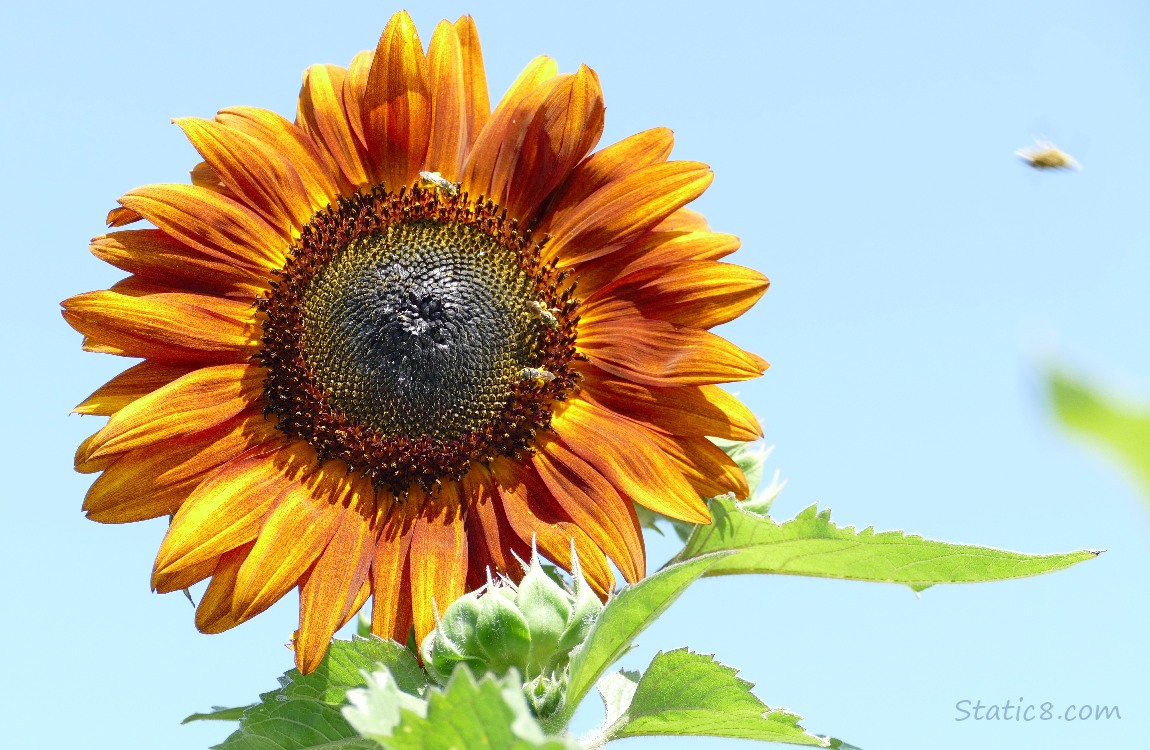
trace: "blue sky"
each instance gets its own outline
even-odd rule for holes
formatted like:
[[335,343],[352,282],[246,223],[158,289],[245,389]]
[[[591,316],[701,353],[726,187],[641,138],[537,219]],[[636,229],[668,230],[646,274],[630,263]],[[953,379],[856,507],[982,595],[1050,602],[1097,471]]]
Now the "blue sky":
[[[696,205],[718,230],[741,235],[744,247],[732,260],[765,272],[774,284],[763,301],[724,333],[773,362],[765,377],[737,389],[761,418],[788,486],[775,508],[782,519],[817,501],[840,522],[1037,553],[1106,548],[1101,558],[1055,575],[998,584],[930,589],[917,598],[908,589],[798,578],[729,578],[700,582],[642,640],[627,664],[642,667],[655,651],[689,645],[743,670],[766,702],[802,713],[807,727],[872,750],[1122,746],[1140,744],[1149,731],[1144,676],[1150,668],[1145,580],[1150,567],[1150,512],[1119,471],[1059,433],[1045,412],[1038,363],[1055,358],[1128,394],[1150,396],[1150,349],[1147,338],[1150,227],[1145,220],[1150,170],[1150,6],[1132,2],[1044,2],[1009,3],[422,3],[410,9],[425,41],[439,18],[477,17],[493,95],[500,94],[530,57],[550,53],[567,72],[587,62],[602,78],[608,108],[604,144],[658,124],[676,130],[676,157],[711,163],[716,183]],[[0,545],[6,678],[0,682],[10,748],[203,748],[224,738],[225,725],[177,725],[191,711],[250,702],[288,666],[297,605],[289,600],[226,635],[201,636],[184,597],[151,595],[147,581],[163,521],[111,528],[90,523],[78,511],[90,479],[70,471],[73,447],[99,423],[67,412],[125,363],[85,353],[57,312],[61,298],[106,286],[120,275],[85,250],[117,196],[140,184],[183,180],[197,157],[169,119],[247,103],[293,115],[301,71],[312,62],[344,63],[375,42],[395,3],[162,5],[129,1],[112,6],[30,4],[3,12],[7,115],[0,122],[8,273],[2,299],[7,468],[5,543]],[[1122,719],[1099,722],[958,722],[957,701],[1005,702],[1117,705]],[[1084,162],[1082,173],[1037,174],[1011,155],[1035,136],[1050,137]],[[697,747],[700,741],[630,741],[630,747]],[[648,545],[655,564],[675,551],[657,538]],[[706,747],[751,746],[707,740]]]

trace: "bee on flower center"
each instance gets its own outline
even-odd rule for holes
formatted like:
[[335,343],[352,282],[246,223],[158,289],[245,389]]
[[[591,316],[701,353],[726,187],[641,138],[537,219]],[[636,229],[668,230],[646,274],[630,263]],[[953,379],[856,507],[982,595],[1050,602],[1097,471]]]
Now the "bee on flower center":
[[539,317],[546,326],[550,328],[559,328],[559,322],[555,315],[561,311],[556,308],[547,308],[542,302],[536,301],[532,301],[528,303],[528,307],[532,313]]
[[529,380],[549,382],[554,380],[556,376],[548,370],[539,368],[528,367],[522,369],[520,373],[520,379],[525,381]]
[[431,185],[442,191],[447,195],[453,197],[459,194],[460,184],[451,182],[445,178],[438,172],[420,171],[419,176],[422,183],[427,185]]

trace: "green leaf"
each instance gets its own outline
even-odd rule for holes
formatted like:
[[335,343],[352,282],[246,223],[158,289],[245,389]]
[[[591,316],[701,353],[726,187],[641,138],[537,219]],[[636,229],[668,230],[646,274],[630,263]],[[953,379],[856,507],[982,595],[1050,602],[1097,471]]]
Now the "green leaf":
[[[371,738],[389,750],[448,750],[470,748],[496,748],[510,750],[570,750],[572,744],[558,737],[547,737],[531,712],[524,696],[520,677],[513,669],[502,679],[490,674],[476,682],[467,666],[455,668],[446,688],[428,690],[426,703],[415,710],[410,706],[398,708],[398,723],[379,734],[369,732]],[[386,692],[388,680],[384,677],[366,690],[357,691],[351,696],[357,707],[344,709],[350,718],[370,704],[370,692],[379,684]],[[358,718],[353,718],[357,726],[362,727]]]
[[1087,384],[1061,372],[1051,372],[1048,376],[1051,400],[1056,416],[1065,427],[1101,447],[1123,463],[1130,471],[1145,496],[1150,500],[1150,408],[1122,403],[1104,394]]
[[770,708],[752,693],[753,684],[737,677],[737,670],[714,661],[712,656],[693,653],[684,648],[656,655],[638,683],[626,711],[605,733],[608,739],[649,735],[681,735],[726,737],[824,747],[830,742],[807,732],[798,724],[801,717],[783,710]]
[[418,696],[428,689],[426,676],[411,652],[397,643],[373,637],[366,639],[356,637],[351,641],[334,641],[318,669],[306,676],[293,669],[279,679],[281,688],[260,695],[261,702],[243,710],[239,728],[216,748],[223,750],[289,750],[378,748],[375,744],[360,737],[341,715],[339,708],[345,703],[347,690],[365,684],[364,673],[378,670],[381,665],[387,667],[401,691]]
[[604,703],[605,715],[604,728],[610,728],[623,717],[630,705],[641,675],[638,671],[621,670],[606,675],[597,682],[596,686]]
[[207,721],[211,720],[230,721],[239,721],[247,710],[254,706],[254,704],[246,706],[229,708],[227,707],[213,706],[210,712],[193,714],[185,718],[181,723],[186,724],[195,721]]
[[708,576],[753,573],[784,574],[903,584],[917,591],[942,583],[971,583],[1031,576],[1058,570],[1097,556],[1098,552],[1082,551],[1064,554],[1032,555],[985,547],[933,541],[899,531],[875,532],[872,526],[857,532],[853,526],[839,527],[830,521],[830,513],[811,506],[791,520],[780,524],[767,517],[747,511],[728,498],[714,498],[710,504],[713,524],[699,527],[673,562],[690,559],[720,551],[734,552],[706,570]]
[[702,556],[664,569],[635,584],[626,586],[609,600],[582,645],[572,654],[565,703],[556,715],[545,720],[545,726],[553,728],[564,727],[581,700],[604,672],[632,647],[634,638],[647,627],[694,581],[710,568],[720,562],[725,554]]

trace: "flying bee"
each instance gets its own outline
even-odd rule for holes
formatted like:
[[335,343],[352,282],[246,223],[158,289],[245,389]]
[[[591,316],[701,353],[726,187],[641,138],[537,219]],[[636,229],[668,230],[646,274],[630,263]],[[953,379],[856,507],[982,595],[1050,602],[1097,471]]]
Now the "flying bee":
[[1080,170],[1081,166],[1077,160],[1069,154],[1059,148],[1049,141],[1036,139],[1033,146],[1015,151],[1016,155],[1031,167],[1038,170],[1062,169],[1069,170]]
[[522,369],[519,374],[520,380],[530,380],[550,382],[554,380],[556,376],[551,372],[545,369],[528,367]]
[[423,184],[434,186],[449,196],[453,197],[459,194],[460,183],[452,183],[445,178],[438,172],[421,171],[419,174],[420,179]]
[[547,327],[554,328],[559,328],[559,322],[555,315],[561,311],[556,308],[548,308],[541,302],[533,301],[528,303],[528,307],[534,314],[538,316]]

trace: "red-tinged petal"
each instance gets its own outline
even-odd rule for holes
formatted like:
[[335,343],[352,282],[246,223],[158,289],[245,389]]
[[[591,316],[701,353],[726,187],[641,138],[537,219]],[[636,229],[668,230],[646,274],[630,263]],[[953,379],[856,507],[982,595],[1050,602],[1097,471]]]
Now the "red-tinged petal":
[[552,58],[540,56],[531,61],[509,89],[477,136],[465,163],[460,178],[463,190],[475,198],[482,196],[495,199],[494,182],[497,164],[500,159],[510,160],[510,153],[500,156],[512,146],[505,146],[511,128],[515,120],[524,110],[523,106],[536,90],[557,75],[557,65]]
[[338,625],[337,630],[344,626],[359,614],[370,597],[372,589],[371,585],[370,564],[369,570],[354,598],[350,607],[342,622]]
[[661,127],[648,130],[631,136],[604,148],[585,159],[575,167],[549,203],[549,208],[542,222],[541,231],[550,231],[551,227],[564,224],[567,216],[581,205],[589,196],[610,183],[618,181],[636,170],[665,162],[669,157],[672,150],[674,137],[671,130]]
[[218,468],[255,447],[276,441],[278,434],[272,424],[258,413],[238,417],[206,430],[171,439],[158,446],[148,446],[129,451],[118,457],[93,484],[87,494],[83,508],[89,519],[103,523],[124,523],[175,514],[186,500],[207,477]]
[[238,625],[245,620],[236,616],[232,607],[235,581],[239,570],[255,542],[249,542],[221,555],[217,563],[210,583],[197,606],[195,621],[198,631],[208,634],[218,634]]
[[100,432],[90,456],[94,457],[123,452],[159,443],[167,439],[205,430],[221,424],[251,408],[262,393],[264,373],[258,366],[246,364],[232,364],[201,368],[191,372],[134,401],[116,413]]
[[492,574],[504,574],[516,581],[524,574],[518,560],[528,560],[531,552],[530,545],[517,536],[507,520],[494,479],[485,467],[478,465],[473,467],[462,480],[462,495],[468,504],[468,517],[469,547],[474,558],[482,561],[476,572],[477,577],[486,577],[486,567],[490,565]]
[[320,148],[307,132],[277,113],[256,107],[238,106],[226,108],[218,112],[215,119],[225,125],[255,138],[281,155],[294,170],[302,182],[311,210],[320,210],[338,199],[341,193],[337,185],[338,181],[336,171],[328,167],[322,156]]
[[143,220],[144,216],[134,210],[121,206],[110,210],[106,219],[106,225],[115,228],[123,226]]
[[170,364],[217,362],[246,362],[259,348],[259,337],[255,306],[249,302],[224,299],[207,295],[179,294],[161,294],[140,296],[109,291],[98,291],[77,295],[62,303],[64,317],[70,325],[85,336],[84,349],[92,351],[152,359]]
[[[299,98],[297,118],[300,125],[322,149],[334,167],[332,171],[340,176],[343,187],[350,192],[370,186],[370,182],[359,142],[343,104],[343,92],[349,71],[334,65],[313,65],[305,71],[303,84]],[[358,123],[358,109],[355,118]]]
[[665,162],[638,169],[596,191],[565,216],[551,223],[548,229],[554,236],[553,242],[545,247],[548,257],[555,258],[564,266],[587,261],[609,254],[654,226],[678,209],[701,195],[711,183],[713,175],[708,166],[694,162]]
[[467,135],[465,147],[468,151],[490,118],[491,110],[486,76],[480,42],[472,16],[464,16],[456,21],[455,27],[460,46],[465,90],[466,131]]
[[408,564],[412,529],[416,520],[409,504],[400,504],[392,498],[383,494],[378,502],[389,511],[382,525],[371,567],[372,595],[373,600],[371,621],[372,633],[380,638],[389,638],[405,645],[412,626],[412,603],[411,580]]
[[162,363],[146,361],[134,365],[113,378],[90,395],[72,411],[77,414],[109,416],[141,397],[191,372],[194,368],[190,366],[167,365]]
[[532,464],[556,501],[610,558],[629,582],[634,582],[645,576],[645,551],[639,523],[632,504],[620,497],[614,486],[602,474],[560,442],[544,437],[539,453],[533,455]]
[[223,194],[232,199],[237,198],[224,183],[219,173],[207,162],[202,161],[196,164],[189,172],[190,180],[192,185]]
[[577,552],[583,573],[594,590],[604,599],[614,587],[614,578],[603,550],[557,503],[536,471],[507,458],[497,458],[490,464],[508,522],[516,534],[526,544],[535,544],[544,556],[570,572],[572,565],[572,543]]
[[362,101],[362,115],[375,181],[382,182],[387,189],[394,191],[416,179],[425,159],[430,135],[431,104],[426,63],[422,46],[413,22],[405,10],[393,16],[382,33],[368,77]]
[[120,199],[122,206],[137,212],[169,235],[205,253],[226,258],[241,267],[255,271],[272,271],[283,267],[291,237],[278,231],[252,211],[236,201],[204,188],[180,184],[147,185],[129,192]]
[[188,567],[174,573],[164,581],[165,591],[172,592],[185,590],[213,575],[218,563],[218,559],[210,559],[196,565]]
[[759,272],[736,265],[706,261],[695,261],[646,268],[629,274],[598,290],[584,300],[580,310],[581,321],[587,325],[617,315],[614,303],[622,299],[636,308],[641,315],[681,325],[707,329],[734,319],[750,309],[765,293],[769,285],[768,279]]
[[617,377],[657,387],[699,385],[746,380],[760,376],[764,370],[749,354],[722,338],[710,332],[639,317],[623,303],[618,308],[620,317],[610,320],[603,318],[584,326],[581,321],[578,346],[595,365]]
[[422,643],[425,636],[435,628],[437,611],[442,612],[466,591],[465,586],[468,561],[468,548],[463,509],[458,502],[445,502],[440,498],[416,496],[423,495],[422,490],[413,489],[409,500],[421,510],[412,530],[409,566],[413,615],[417,643]]
[[731,492],[741,499],[749,496],[749,489],[745,476],[739,467],[727,454],[706,438],[680,435],[673,436],[665,435],[657,431],[651,431],[649,435],[676,464],[685,477],[703,497],[712,497]]
[[[647,437],[646,430],[582,399],[571,399],[554,419],[552,426],[564,444],[627,498],[667,516],[697,524],[710,524],[710,515],[701,498],[654,441]],[[548,447],[543,452],[553,455],[558,455]],[[601,501],[602,495],[592,495]]]
[[366,580],[376,545],[375,508],[375,493],[369,481],[358,477],[343,501],[348,503],[348,508],[329,543],[300,584],[300,622],[298,634],[294,643],[297,667],[305,675],[314,670],[322,659],[335,632],[355,610],[355,601]]
[[644,234],[610,254],[599,258],[593,262],[580,264],[578,270],[579,290],[589,298],[602,287],[630,274],[642,269],[692,261],[716,261],[736,251],[740,245],[740,241],[736,236],[705,231],[668,231],[654,230]]
[[245,618],[270,606],[297,585],[335,534],[347,510],[341,501],[346,478],[343,471],[333,466],[315,469],[301,481],[294,483],[279,494],[259,529],[255,545],[237,575],[233,604],[234,611]]
[[278,442],[254,448],[216,470],[194,491],[176,514],[159,550],[153,572],[154,588],[156,578],[222,554],[256,538],[265,516],[278,496],[297,485],[304,471],[315,465],[315,453],[297,444],[282,448]]
[[120,455],[111,455],[99,458],[91,458],[90,454],[95,444],[96,446],[99,431],[83,440],[77,448],[74,458],[74,467],[77,472],[84,474],[96,473],[106,470]]
[[175,120],[193,145],[238,197],[284,236],[291,236],[299,231],[312,215],[312,209],[302,181],[296,171],[279,152],[249,135],[221,123],[194,118],[182,118]]
[[762,437],[762,431],[757,419],[737,398],[716,385],[689,386],[674,388],[662,388],[614,378],[592,365],[583,369],[585,384],[580,395],[609,410],[671,434],[706,436],[742,441],[753,441]]
[[492,192],[507,197],[499,203],[513,216],[529,221],[544,200],[598,142],[604,128],[604,111],[603,96],[598,77],[590,68],[582,65],[575,75],[563,78],[528,117],[522,130],[521,145],[511,152],[513,158],[504,166],[501,156],[497,180],[504,174],[509,175],[505,186]]
[[[368,79],[375,55],[374,50],[365,50],[355,55],[348,68],[348,76],[345,80],[343,90],[343,102],[344,110],[347,114],[349,124],[360,148],[360,153],[366,157],[369,142],[366,136],[363,113],[363,104]],[[365,166],[370,167],[369,163],[365,160]]]
[[449,181],[455,181],[461,168],[468,143],[468,114],[467,87],[461,47],[455,27],[447,21],[441,21],[436,28],[429,44],[427,59],[432,110],[429,142],[425,164],[426,169],[436,172]]
[[234,264],[221,254],[211,255],[187,245],[156,229],[138,230],[124,230],[97,237],[91,241],[90,250],[95,256],[116,267],[156,283],[191,291],[232,297],[255,299],[268,287],[268,276]]

